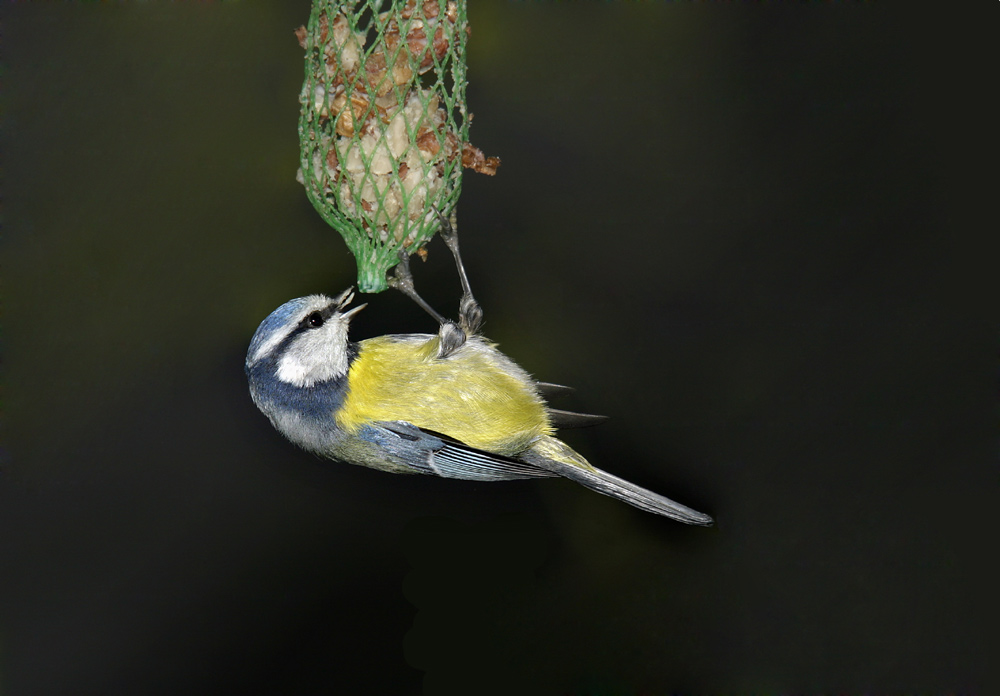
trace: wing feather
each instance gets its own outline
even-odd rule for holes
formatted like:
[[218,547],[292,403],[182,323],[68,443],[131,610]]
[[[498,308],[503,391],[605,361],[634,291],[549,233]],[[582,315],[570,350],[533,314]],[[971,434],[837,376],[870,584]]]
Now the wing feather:
[[371,422],[366,428],[365,439],[378,443],[396,462],[407,466],[419,472],[449,478],[488,481],[551,477],[560,475],[547,469],[507,456],[491,453],[472,447],[441,433],[422,429],[406,421]]

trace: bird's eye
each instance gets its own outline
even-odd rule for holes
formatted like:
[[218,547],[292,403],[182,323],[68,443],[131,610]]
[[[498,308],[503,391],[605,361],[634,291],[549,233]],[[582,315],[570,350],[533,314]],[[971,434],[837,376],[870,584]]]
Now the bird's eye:
[[319,311],[315,311],[306,316],[306,321],[307,325],[313,328],[318,328],[324,324],[324,319],[322,315]]

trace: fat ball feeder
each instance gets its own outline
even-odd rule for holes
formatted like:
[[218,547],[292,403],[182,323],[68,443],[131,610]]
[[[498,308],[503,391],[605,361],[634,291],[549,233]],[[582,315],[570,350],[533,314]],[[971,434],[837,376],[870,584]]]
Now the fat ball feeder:
[[463,166],[492,176],[500,159],[486,156],[467,141],[471,117],[466,104],[466,44],[469,34],[465,0],[360,0],[356,2],[314,0],[308,24],[295,32],[306,54],[299,123],[300,165],[299,176],[310,201],[325,221],[340,233],[357,262],[359,291],[379,292],[391,285],[386,272],[418,251],[447,223],[452,239]]

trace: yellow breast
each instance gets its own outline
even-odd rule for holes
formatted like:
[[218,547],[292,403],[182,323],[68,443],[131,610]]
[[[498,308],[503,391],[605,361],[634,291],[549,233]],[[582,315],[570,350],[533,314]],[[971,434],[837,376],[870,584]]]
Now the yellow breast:
[[490,344],[478,338],[469,339],[462,347],[444,359],[437,358],[439,337],[420,335],[378,337],[361,342],[359,354],[349,368],[347,397],[337,417],[339,426],[352,432],[368,421],[405,420],[419,427],[447,435],[473,447],[500,454],[513,455],[525,450],[539,437],[553,432],[545,406],[526,374]]

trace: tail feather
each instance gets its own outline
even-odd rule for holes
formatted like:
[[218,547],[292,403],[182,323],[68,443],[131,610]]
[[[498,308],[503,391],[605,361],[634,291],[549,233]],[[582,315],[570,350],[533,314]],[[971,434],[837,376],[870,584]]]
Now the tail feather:
[[711,517],[663,496],[592,466],[584,458],[558,439],[546,436],[519,457],[523,460],[574,481],[590,489],[617,499],[641,509],[692,525],[710,526],[714,523]]

